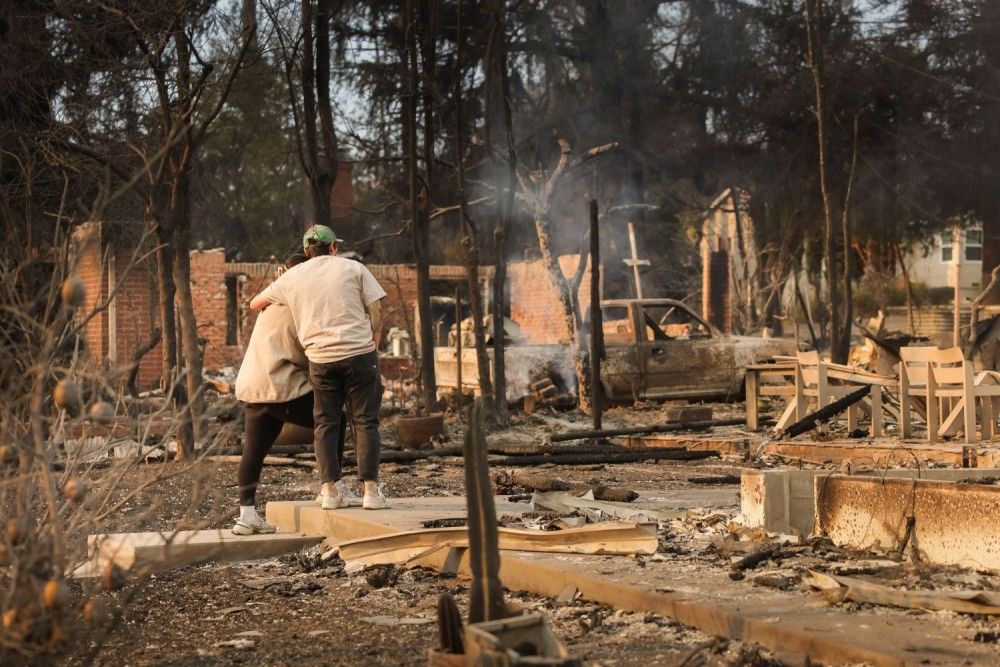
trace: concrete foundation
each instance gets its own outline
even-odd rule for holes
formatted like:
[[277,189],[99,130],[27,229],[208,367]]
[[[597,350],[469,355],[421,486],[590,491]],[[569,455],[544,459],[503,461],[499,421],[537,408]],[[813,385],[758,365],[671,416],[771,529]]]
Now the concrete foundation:
[[982,484],[959,484],[952,482],[886,478],[878,479],[842,476],[816,478],[816,527],[820,533],[829,536],[836,545],[853,548],[895,551],[905,547],[905,552],[922,562],[1000,571],[1000,533],[996,530],[1000,519],[1000,487]]
[[[955,635],[953,630],[926,616],[888,615],[882,610],[846,609],[820,604],[805,604],[802,596],[731,580],[724,568],[679,567],[668,559],[638,563],[632,557],[502,551],[500,577],[508,590],[523,590],[554,598],[571,587],[585,600],[622,609],[663,615],[711,634],[757,643],[783,654],[792,654],[801,665],[811,660],[826,664],[866,664],[897,667],[926,663],[928,655],[936,665],[992,664],[996,649]],[[365,511],[359,508],[327,511],[306,504],[268,503],[267,519],[288,530],[304,529],[317,520],[327,531],[319,534],[333,542],[415,529],[426,518],[465,515],[463,498],[394,499],[391,511]],[[416,561],[412,564],[469,577],[468,550],[439,550]],[[498,498],[498,513],[508,513]],[[318,521],[316,513],[328,515]]]
[[[804,535],[812,535],[816,513],[816,495],[817,481],[831,477],[834,473],[827,470],[786,470],[744,470],[741,477],[740,501],[744,524],[751,527],[761,527],[771,532]],[[980,468],[960,469],[901,469],[861,473],[858,477],[882,477],[896,479],[919,479],[952,482],[963,480],[995,477],[1000,479],[1000,468]]]

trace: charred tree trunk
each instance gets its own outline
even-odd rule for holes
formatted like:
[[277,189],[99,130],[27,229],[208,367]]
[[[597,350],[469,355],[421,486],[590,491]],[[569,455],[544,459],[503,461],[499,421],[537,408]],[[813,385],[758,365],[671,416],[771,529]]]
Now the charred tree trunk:
[[526,199],[531,203],[532,216],[544,265],[559,295],[563,321],[570,338],[571,352],[577,381],[578,407],[583,411],[589,411],[590,399],[589,375],[585,361],[586,354],[582,332],[582,320],[579,308],[578,292],[586,267],[586,247],[579,251],[579,264],[572,280],[566,277],[559,263],[557,254],[553,246],[550,230],[550,217],[553,197],[557,186],[564,175],[584,162],[612,150],[618,146],[615,142],[592,148],[571,164],[570,157],[571,150],[568,142],[559,138],[560,159],[546,179],[537,174],[527,176],[519,171],[517,175]]
[[313,27],[314,21],[318,22],[319,13],[314,11],[313,0],[301,0],[301,16],[303,51],[300,73],[303,107],[304,164],[313,204],[314,224],[328,225],[330,221],[330,181],[329,174],[325,174],[319,159],[319,141],[316,124],[317,114],[316,88],[317,84],[315,35]]
[[[572,292],[570,282],[563,273],[552,245],[548,215],[536,215],[534,219],[535,227],[544,263],[559,293],[562,318],[570,337],[571,354],[577,381],[578,406],[581,411],[588,412],[590,408],[589,376],[586,366],[578,323],[580,319],[578,301]],[[584,264],[586,258],[581,254],[579,261]]]
[[835,363],[843,364],[847,362],[850,343],[850,322],[846,320],[842,305],[843,293],[839,284],[836,230],[834,224],[827,170],[827,114],[827,104],[825,92],[824,50],[823,37],[823,0],[806,0],[805,7],[807,35],[808,61],[814,88],[815,114],[817,122],[818,168],[824,218],[824,246],[831,339],[831,360]]
[[853,316],[853,294],[851,276],[851,258],[852,236],[850,213],[858,153],[860,117],[855,113],[853,121],[853,134],[852,157],[846,191],[843,204],[841,225],[842,231],[842,273],[841,277],[843,294],[843,310],[844,314],[842,322],[846,329],[842,334],[845,358],[850,354],[851,331]]
[[159,321],[162,332],[162,362],[160,386],[165,393],[170,396],[178,422],[178,451],[194,451],[194,438],[191,416],[183,383],[178,382],[177,370],[178,362],[175,300],[176,296],[176,287],[173,274],[174,260],[173,242],[170,226],[164,224],[162,217],[157,216],[156,232],[158,248],[156,253],[158,286],[159,312]]
[[[491,79],[486,91],[493,96],[499,93],[500,102],[499,106],[494,98],[487,106],[486,125],[489,136],[492,116],[489,110],[502,108],[504,135],[506,143],[508,180],[494,228],[494,273],[492,287],[493,298],[492,307],[494,414],[498,425],[505,426],[510,424],[506,396],[505,333],[508,236],[513,210],[516,185],[516,152],[514,142],[507,55],[506,12],[506,0],[496,0],[493,15],[492,37],[488,51],[488,65],[487,76]],[[494,138],[487,136],[487,144],[492,147]]]
[[[190,65],[191,46],[186,31],[182,29],[174,32],[174,42],[177,54],[177,67],[176,84],[181,113],[175,117],[183,139],[176,148],[169,153],[168,170],[170,181],[169,207],[171,224],[171,239],[174,250],[173,277],[176,288],[177,311],[179,327],[179,349],[195,443],[201,438],[204,403],[201,390],[202,380],[202,353],[198,343],[197,324],[191,289],[190,260],[191,192],[192,161],[197,147],[189,111],[198,103],[194,98]],[[193,454],[194,449],[179,445],[176,454],[177,460],[182,460]]]
[[[185,385],[195,441],[199,440],[203,431],[201,422],[204,405],[202,390],[202,353],[198,342],[197,325],[191,288],[190,259],[190,170],[185,175],[179,175],[180,182],[174,185],[180,190],[175,196],[181,199],[175,203],[179,208],[175,210],[176,220],[172,234],[173,244],[176,251],[174,255],[173,278],[176,286],[177,310],[180,333],[179,344],[185,377]],[[181,460],[192,453],[193,449],[178,446],[177,459]]]
[[412,242],[417,281],[417,304],[420,323],[419,340],[421,389],[424,409],[429,411],[436,403],[436,381],[434,363],[434,345],[430,306],[430,276],[428,250],[429,242],[429,222],[421,210],[419,202],[417,146],[417,100],[419,92],[416,44],[416,25],[413,0],[407,0],[405,7],[405,43],[403,68],[407,76],[406,93],[404,101],[404,150],[406,155]]
[[[493,391],[489,373],[489,362],[486,349],[482,297],[479,282],[479,262],[478,235],[474,222],[469,218],[465,186],[463,131],[462,78],[462,62],[463,36],[461,7],[459,6],[457,18],[454,94],[456,169],[460,211],[461,236],[464,252],[471,314],[473,325],[480,393],[488,415],[493,413]],[[457,334],[461,336],[460,326]]]
[[332,15],[332,0],[319,0],[315,24],[316,54],[316,88],[322,145],[314,150],[319,157],[318,187],[325,203],[327,215],[325,224],[332,222],[332,211],[331,194],[338,175],[339,163],[337,154],[338,144],[333,122],[330,87],[331,50],[330,45],[330,26]]
[[908,269],[905,262],[905,258],[902,252],[900,244],[897,241],[894,245],[897,260],[899,264],[904,281],[907,297],[907,309],[909,333],[912,336],[916,335],[915,320],[915,316],[914,309],[916,305],[916,301],[914,292],[910,278]]

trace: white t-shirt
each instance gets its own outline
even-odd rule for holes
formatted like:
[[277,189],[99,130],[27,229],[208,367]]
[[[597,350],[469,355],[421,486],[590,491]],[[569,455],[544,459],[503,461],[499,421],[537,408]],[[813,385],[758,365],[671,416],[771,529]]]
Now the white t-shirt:
[[262,291],[261,295],[275,304],[288,306],[300,341],[309,360],[316,363],[328,363],[371,352],[376,348],[366,308],[387,294],[366,267],[357,261],[335,256],[320,256],[293,267]]
[[308,361],[297,338],[291,314],[288,307],[273,305],[258,314],[235,384],[235,393],[238,400],[250,403],[280,403],[294,400],[312,391],[307,372]]

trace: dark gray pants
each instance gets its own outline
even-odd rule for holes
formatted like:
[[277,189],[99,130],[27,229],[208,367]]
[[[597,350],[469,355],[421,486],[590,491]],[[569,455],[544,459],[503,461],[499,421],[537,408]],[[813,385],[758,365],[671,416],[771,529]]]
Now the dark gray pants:
[[[354,433],[359,477],[365,481],[377,481],[380,455],[379,416],[382,394],[382,390],[377,351],[329,363],[309,363],[309,376],[314,392],[315,445],[317,450],[334,451],[340,431],[343,410],[346,399],[348,417],[351,421]],[[342,477],[338,460],[334,467],[334,480]]]

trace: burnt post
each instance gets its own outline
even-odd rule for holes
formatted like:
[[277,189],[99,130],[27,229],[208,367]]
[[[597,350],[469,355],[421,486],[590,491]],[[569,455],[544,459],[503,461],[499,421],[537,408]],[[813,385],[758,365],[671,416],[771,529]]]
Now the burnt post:
[[463,381],[462,347],[462,326],[460,291],[460,286],[456,286],[455,293],[455,308],[456,352],[456,383],[455,398],[457,407],[462,406],[463,393],[463,389],[462,385]]
[[505,618],[507,614],[502,585],[499,576],[500,561],[496,510],[489,470],[487,445],[483,429],[483,409],[481,399],[476,399],[467,413],[467,424],[463,447],[468,524],[469,552],[469,562],[471,573],[469,592],[469,623],[477,623]]
[[603,329],[603,322],[600,298],[600,262],[598,216],[598,206],[595,198],[590,203],[590,253],[591,273],[590,296],[591,326],[590,344],[591,374],[591,405],[593,421],[593,430],[598,431],[602,430],[602,413],[603,407],[601,377],[601,364],[604,352]]

